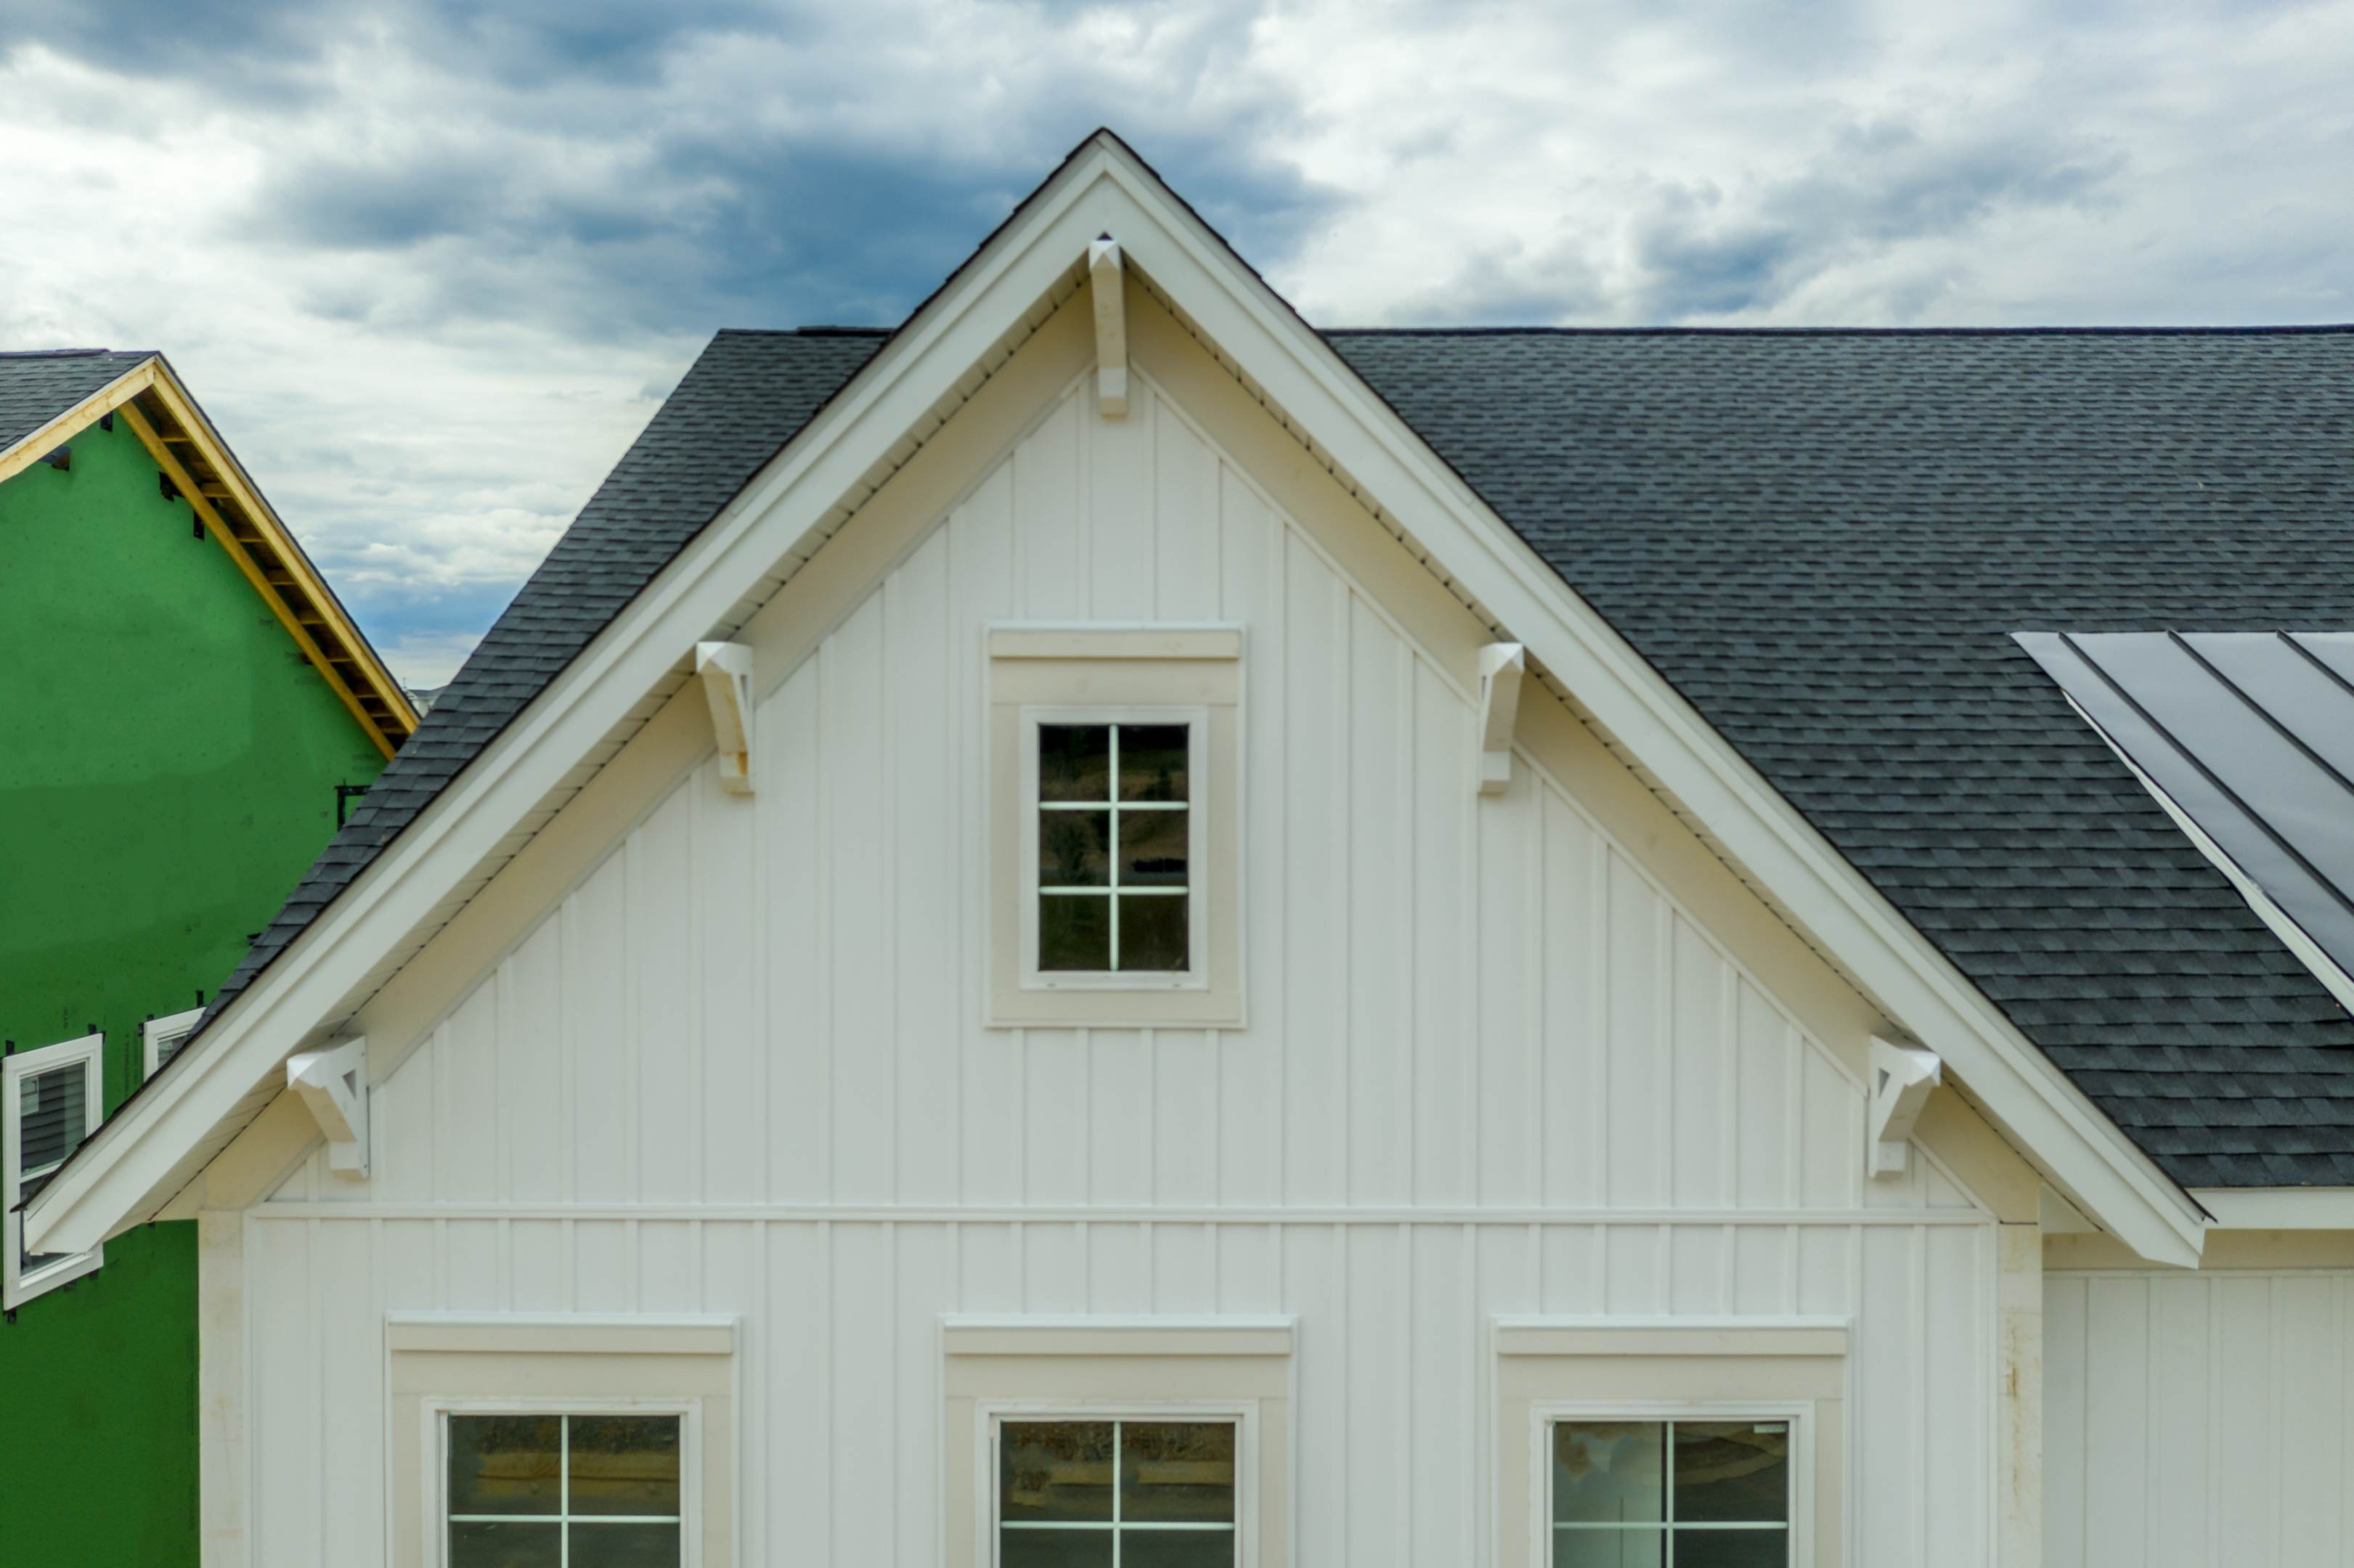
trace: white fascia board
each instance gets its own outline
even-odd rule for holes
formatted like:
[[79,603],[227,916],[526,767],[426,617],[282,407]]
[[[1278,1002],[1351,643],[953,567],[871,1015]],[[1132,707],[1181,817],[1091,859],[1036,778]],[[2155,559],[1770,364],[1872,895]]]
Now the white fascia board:
[[2191,1190],[2190,1196],[2213,1216],[2215,1229],[2282,1230],[2354,1230],[2354,1187],[2294,1187],[2290,1188],[2207,1188]]
[[[120,1234],[166,1204],[195,1171],[183,1164],[209,1141],[220,1145],[277,1088],[288,1055],[328,1038],[366,998],[368,978],[521,823],[777,565],[817,547],[830,510],[859,485],[1055,284],[1081,263],[1107,213],[1140,210],[1107,192],[1105,175],[1123,162],[1102,144],[1071,162],[959,277],[870,361],[776,460],[743,490],[226,1012],[45,1189],[26,1216],[29,1238],[44,1245]],[[789,671],[764,660],[756,672],[756,700],[780,683]],[[371,1057],[370,1082],[380,1082],[396,1063]]]
[[[1103,140],[1074,158],[725,510],[212,1028],[41,1194],[27,1223],[41,1245],[87,1247],[169,1200],[175,1168],[295,1051],[342,1022],[366,976],[766,572],[814,541],[824,517],[1105,233],[1397,523],[1589,709],[1675,800],[1912,1034],[1949,1064],[1975,1099],[2083,1209],[2151,1262],[2195,1266],[2205,1216],[1508,526],[1287,306],[1126,152]],[[788,672],[762,663],[754,689],[764,697]]]
[[[1204,336],[1243,366],[1275,407],[1310,436],[1352,481],[1580,702],[1659,781],[1662,788],[1914,1036],[1949,1064],[1974,1100],[2092,1215],[2149,1261],[2195,1266],[2206,1218],[2171,1181],[1720,736],[1297,316],[1192,217],[1146,190],[1147,176],[1122,160],[1108,167],[1097,221],[1138,269],[1177,302]],[[1135,204],[1132,211],[1114,210],[1113,190]]]

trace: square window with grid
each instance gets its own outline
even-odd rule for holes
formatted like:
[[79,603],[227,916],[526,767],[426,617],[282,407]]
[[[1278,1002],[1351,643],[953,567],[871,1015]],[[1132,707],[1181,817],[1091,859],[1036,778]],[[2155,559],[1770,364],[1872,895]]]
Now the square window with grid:
[[1044,972],[1181,972],[1192,969],[1191,926],[1193,813],[1190,724],[1040,723],[1037,733],[1037,970]]
[[1236,1424],[1231,1421],[1115,1420],[1104,1421],[1003,1420],[999,1428],[997,1568],[1232,1568],[1237,1562]]
[[448,1418],[447,1534],[449,1568],[675,1568],[682,1561],[680,1415],[451,1414]]
[[1552,1425],[1551,1526],[1553,1568],[1789,1568],[1792,1488],[1788,1421],[1663,1421],[1580,1419]]

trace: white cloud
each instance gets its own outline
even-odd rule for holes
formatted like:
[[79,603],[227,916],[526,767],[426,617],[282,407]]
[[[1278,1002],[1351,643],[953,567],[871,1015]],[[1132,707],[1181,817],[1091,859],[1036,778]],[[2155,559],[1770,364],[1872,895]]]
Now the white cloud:
[[71,27],[12,26],[28,0],[0,0],[0,36],[44,39],[0,54],[0,344],[164,348],[404,675],[432,684],[539,557],[715,327],[896,319],[1094,122],[1119,128],[1318,322],[2216,323],[2345,319],[2354,243],[2354,0],[2264,6],[1880,3],[1810,5],[1188,0],[1116,5],[886,0],[854,9],[713,0],[681,6],[472,7],[461,0],[391,0],[334,14],[254,3],[220,28],[191,12],[168,39],[93,5]]

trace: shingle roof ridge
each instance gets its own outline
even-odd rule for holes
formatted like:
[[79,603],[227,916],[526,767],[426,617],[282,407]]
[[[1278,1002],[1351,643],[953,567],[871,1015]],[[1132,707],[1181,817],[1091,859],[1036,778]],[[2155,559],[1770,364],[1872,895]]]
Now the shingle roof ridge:
[[2354,323],[2219,326],[2048,325],[2044,326],[1910,326],[1890,327],[1812,325],[1700,326],[1683,325],[1489,325],[1327,327],[1316,329],[1325,337],[1631,336],[1756,337],[2237,337],[2354,334]]

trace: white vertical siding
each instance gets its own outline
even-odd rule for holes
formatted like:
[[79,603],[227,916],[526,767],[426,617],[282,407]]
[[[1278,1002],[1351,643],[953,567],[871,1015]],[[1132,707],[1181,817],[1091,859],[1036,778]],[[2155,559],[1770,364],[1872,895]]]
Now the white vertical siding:
[[[1304,1563],[1471,1563],[1493,1531],[1484,1501],[1482,1325],[1494,1313],[1838,1313],[1856,1319],[1855,1561],[1978,1565],[1989,1561],[1993,1255],[1986,1217],[1926,1162],[1903,1181],[1865,1181],[1861,1086],[1573,798],[1529,766],[1500,800],[1475,795],[1469,694],[1140,377],[1123,423],[1063,402],[763,704],[758,795],[728,798],[705,766],[658,804],[382,1086],[369,1181],[332,1181],[315,1160],[247,1222],[254,1342],[304,1350],[255,1359],[261,1564],[364,1560],[381,1526],[379,1437],[321,1438],[366,1406],[374,1358],[345,1374],[343,1340],[391,1308],[741,1313],[747,1562],[926,1563],[937,1552],[939,1312],[1295,1312],[1301,1319],[1296,1499]],[[992,619],[1160,617],[1246,625],[1246,1031],[982,1030],[981,626]]]
[[2045,1282],[2046,1567],[2287,1568],[2354,1563],[2349,1509],[2354,1507],[2354,1274],[2314,1270],[2274,1272],[2050,1274]]

